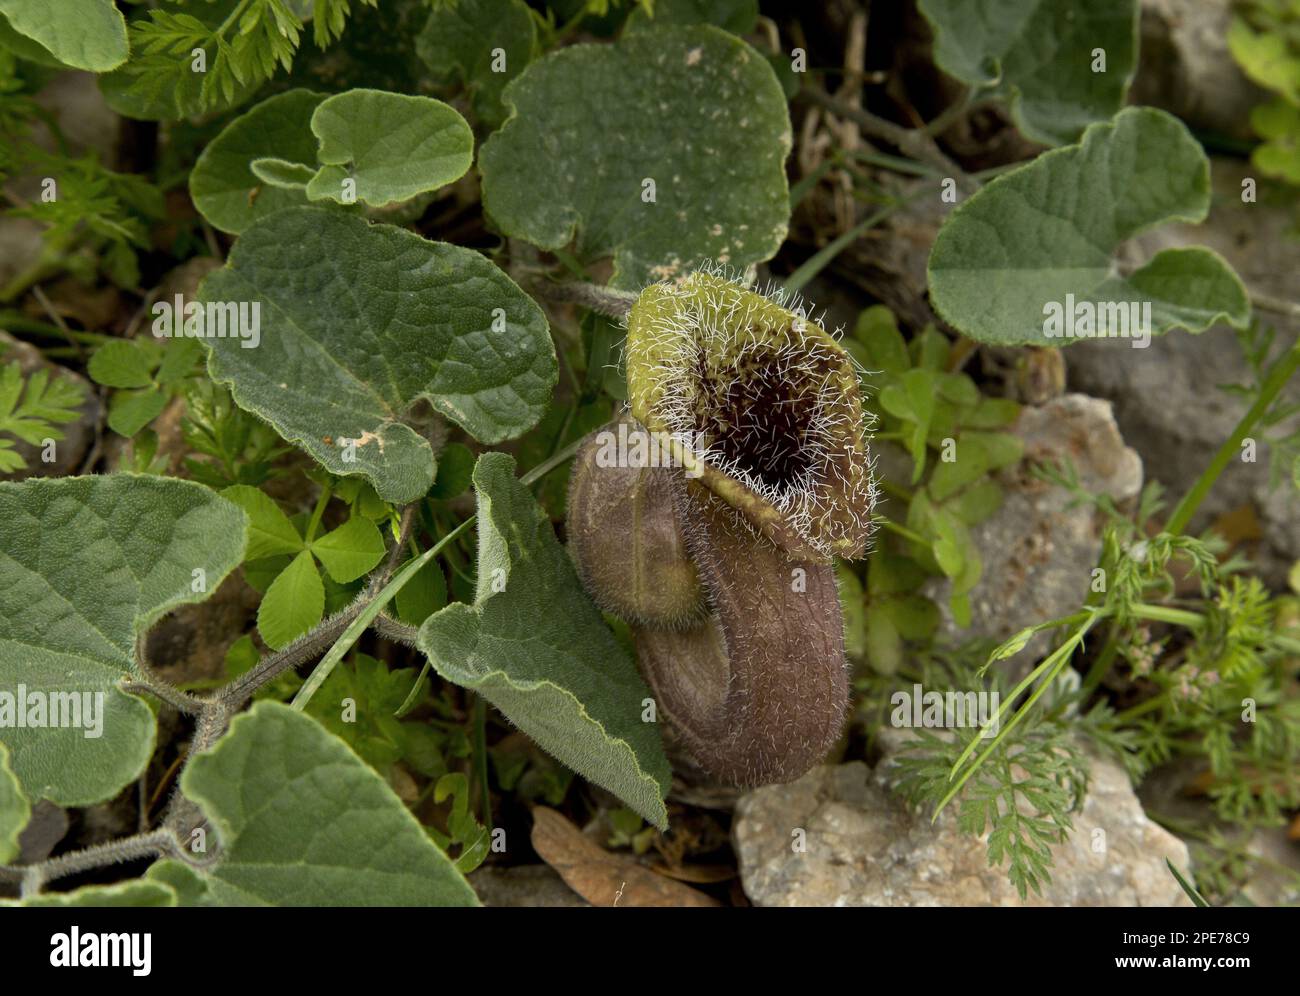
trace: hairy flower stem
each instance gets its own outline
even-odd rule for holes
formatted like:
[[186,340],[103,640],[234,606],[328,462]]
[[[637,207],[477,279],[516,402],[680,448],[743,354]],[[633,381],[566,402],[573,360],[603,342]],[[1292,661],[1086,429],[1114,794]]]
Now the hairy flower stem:
[[1242,442],[1268,410],[1300,365],[1300,336],[1296,342],[1269,370],[1256,400],[1238,423],[1233,432],[1218,450],[1208,466],[1177,506],[1165,526],[1165,531],[1176,535],[1184,530],[1229,462],[1239,455]]

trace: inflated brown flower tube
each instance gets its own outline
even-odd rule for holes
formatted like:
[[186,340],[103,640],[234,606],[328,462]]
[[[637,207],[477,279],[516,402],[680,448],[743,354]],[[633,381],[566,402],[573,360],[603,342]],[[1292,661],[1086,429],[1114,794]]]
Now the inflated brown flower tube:
[[640,627],[636,632],[639,663],[663,713],[697,764],[712,777],[730,784],[750,786],[795,779],[826,757],[841,734],[848,700],[848,678],[841,611],[833,569],[829,564],[793,559],[739,520],[727,504],[695,483],[681,490],[679,520],[716,614],[705,624],[682,632]]

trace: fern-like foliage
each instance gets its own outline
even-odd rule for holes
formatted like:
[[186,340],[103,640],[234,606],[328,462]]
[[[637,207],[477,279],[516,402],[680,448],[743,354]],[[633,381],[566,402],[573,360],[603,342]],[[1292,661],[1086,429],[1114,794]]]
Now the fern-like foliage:
[[[168,98],[182,116],[192,117],[231,108],[275,74],[277,68],[290,71],[305,25],[302,5],[283,0],[219,0],[188,4],[189,9],[156,9],[131,23],[130,36],[133,57],[123,71],[128,80],[125,93],[146,103]],[[313,0],[310,17],[314,43],[322,49],[341,37],[353,8],[352,0]],[[378,0],[358,0],[362,4],[377,9]]]
[[51,378],[49,369],[39,369],[24,378],[19,362],[12,362],[0,367],[0,473],[10,473],[26,468],[26,461],[16,448],[16,439],[34,446],[42,446],[47,439],[62,440],[65,434],[58,426],[78,419],[77,407],[84,401],[83,391],[77,383],[65,378]]

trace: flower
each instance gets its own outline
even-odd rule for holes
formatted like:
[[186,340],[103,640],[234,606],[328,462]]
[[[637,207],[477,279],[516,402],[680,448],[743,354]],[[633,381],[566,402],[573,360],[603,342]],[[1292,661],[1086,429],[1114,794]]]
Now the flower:
[[599,430],[579,452],[570,490],[568,531],[578,570],[595,602],[633,623],[640,666],[677,742],[704,773],[731,784],[754,785],[795,779],[826,757],[842,732],[849,697],[843,620],[831,557],[861,557],[870,538],[875,495],[856,368],[834,338],[778,297],[765,297],[715,271],[706,270],[644,289],[628,317],[627,360],[630,410],[624,422],[653,435],[671,457],[670,466],[632,471],[594,459]]

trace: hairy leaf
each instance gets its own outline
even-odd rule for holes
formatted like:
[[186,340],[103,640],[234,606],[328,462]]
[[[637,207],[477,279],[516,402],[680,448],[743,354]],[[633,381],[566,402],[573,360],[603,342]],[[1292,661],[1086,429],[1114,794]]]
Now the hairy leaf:
[[921,0],[919,7],[935,29],[935,59],[941,68],[964,82],[1009,100],[1018,125],[1028,138],[1055,145],[1076,141],[1086,125],[1112,117],[1122,106],[1138,60],[1138,0],[1000,0]]
[[[332,96],[320,104],[312,115],[311,129],[320,141],[317,159],[324,165],[306,187],[307,198],[313,201],[329,199],[345,204],[358,200],[377,207],[403,201],[448,184],[463,175],[472,163],[473,135],[467,123],[452,107],[427,97],[402,95],[378,90],[356,89]],[[355,188],[345,193],[345,180],[354,180]]]
[[1240,327],[1248,320],[1249,304],[1240,279],[1220,257],[1205,248],[1164,249],[1127,277],[1116,274],[1115,251],[1126,239],[1168,221],[1201,222],[1207,215],[1210,197],[1209,168],[1205,153],[1180,121],[1159,110],[1130,107],[1109,123],[1090,126],[1079,145],[1055,150],[995,180],[953,211],[936,239],[928,264],[931,299],[937,311],[958,329],[982,343],[1064,345],[1071,339],[1048,335],[1044,324],[1055,308],[1067,309],[1070,294],[1077,308],[1086,301],[1107,324],[1094,326],[1095,333],[1120,334],[1123,315],[1109,316],[1104,305],[1150,305],[1152,334],[1179,327],[1198,333],[1223,318]]
[[651,280],[682,274],[706,258],[739,267],[770,258],[784,239],[790,210],[783,162],[792,144],[789,117],[781,87],[768,63],[746,43],[712,26],[652,28],[632,33],[613,45],[577,45],[557,51],[530,65],[505,91],[503,99],[514,115],[484,144],[480,156],[484,208],[504,232],[544,248],[563,248],[574,239],[583,258],[614,256],[614,286],[638,289]]
[[85,886],[70,892],[47,892],[18,901],[0,900],[0,906],[42,907],[46,908],[161,907],[177,906],[177,894],[164,882],[143,880],[129,880],[117,884]]
[[337,738],[311,718],[277,702],[263,701],[234,719],[230,731],[210,750],[195,757],[180,780],[183,793],[200,805],[215,827],[221,848],[214,867],[198,872],[175,861],[159,862],[150,871],[150,878],[175,884],[186,905],[380,906],[477,906],[473,891],[385,782]]
[[491,126],[499,125],[506,115],[501,99],[502,90],[537,55],[538,43],[536,22],[524,0],[460,0],[456,4],[440,6],[431,13],[425,26],[416,39],[416,51],[440,84],[461,82],[471,90],[475,113],[480,121]]
[[80,705],[88,699],[101,725],[96,737],[87,712],[81,713],[82,727],[0,728],[0,738],[11,750],[13,766],[30,800],[46,798],[60,805],[87,805],[111,796],[139,775],[154,748],[154,718],[145,702],[118,689],[117,681],[134,673],[136,636],[167,610],[179,604],[202,601],[243,558],[246,522],[243,512],[205,487],[184,481],[119,473],[111,476],[29,480],[20,484],[0,483],[0,605],[0,669],[5,693],[38,692],[52,709],[57,693],[73,693]]
[[19,852],[19,836],[29,820],[31,812],[30,802],[24,794],[16,775],[12,770],[7,747],[0,742],[0,864],[8,864]]
[[258,348],[243,348],[240,338],[210,338],[210,372],[217,381],[230,384],[237,404],[261,416],[337,475],[364,475],[386,502],[405,503],[423,496],[434,479],[434,455],[427,441],[412,425],[428,407],[451,418],[484,443],[496,443],[526,431],[540,418],[558,377],[555,354],[543,312],[504,273],[478,253],[322,207],[288,208],[255,223],[236,243],[224,268],[208,276],[199,293],[204,301],[260,302],[261,338]]
[[479,692],[541,746],[589,780],[609,790],[659,828],[667,827],[667,814],[663,799],[671,777],[657,728],[641,719],[643,703],[650,693],[633,664],[580,587],[570,558],[555,538],[548,519],[527,489],[514,478],[514,459],[500,452],[481,456],[474,472],[479,512],[478,590],[473,606],[456,602],[430,617],[420,629],[418,645],[445,679]]
[[266,183],[252,170],[253,161],[271,159],[304,166],[312,176],[316,171],[317,139],[311,129],[312,114],[327,97],[298,88],[269,98],[229,123],[202,151],[190,176],[190,193],[196,207],[213,226],[237,235],[259,219],[284,208],[308,204],[305,191]]
[[106,72],[124,63],[128,56],[126,22],[111,0],[0,0],[0,13],[16,32],[38,43],[61,63],[74,68],[96,72]]

